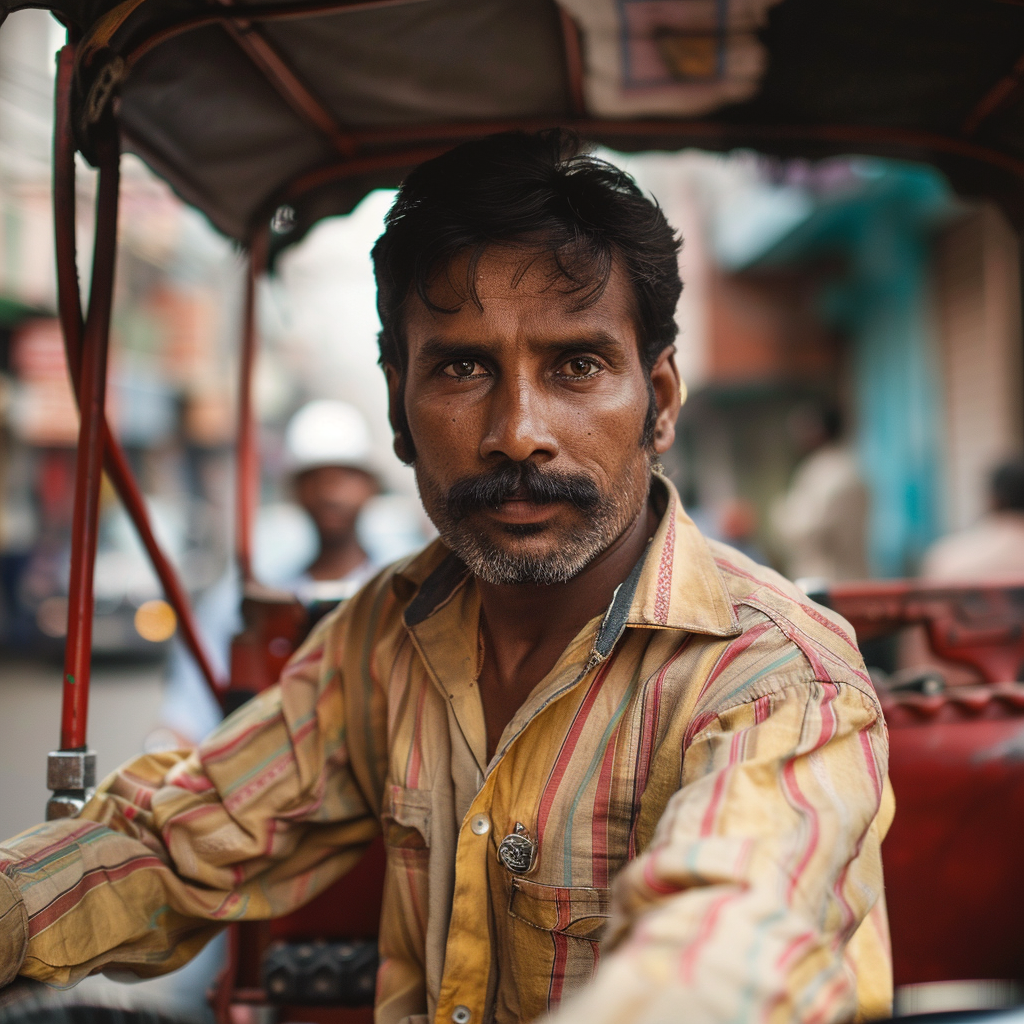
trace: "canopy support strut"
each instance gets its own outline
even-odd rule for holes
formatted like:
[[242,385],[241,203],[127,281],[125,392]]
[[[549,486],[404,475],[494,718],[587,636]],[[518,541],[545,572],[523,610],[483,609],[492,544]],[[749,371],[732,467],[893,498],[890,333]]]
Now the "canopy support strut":
[[85,746],[91,663],[94,602],[93,581],[98,532],[100,487],[103,463],[108,336],[115,268],[120,154],[116,129],[111,123],[96,144],[100,169],[96,207],[96,230],[88,315],[83,334],[77,388],[80,410],[73,511],[68,622],[65,652],[60,750],[48,765],[48,781],[55,791],[47,806],[47,818],[64,817],[78,812],[95,778],[95,762]]
[[257,297],[258,283],[266,264],[268,248],[268,240],[266,230],[256,231],[250,246],[247,272],[242,340],[239,369],[239,389],[237,436],[236,517],[236,559],[243,584],[253,581],[252,554],[254,522],[259,490],[259,458],[253,398],[253,389],[257,344]]
[[[351,156],[355,150],[355,145],[332,114],[301,79],[282,54],[251,21],[241,20],[222,22],[225,30],[253,63],[267,81],[304,121],[325,136],[340,155]],[[232,6],[235,0],[219,0],[226,6]]]
[[88,320],[83,326],[76,257],[75,150],[70,117],[74,48],[66,45],[60,53],[57,72],[54,159],[54,210],[59,311],[69,371],[80,410],[72,536],[72,551],[60,750],[49,754],[48,785],[54,793],[47,806],[47,818],[71,816],[80,810],[95,783],[95,754],[87,749],[86,736],[92,645],[93,577],[98,534],[99,488],[104,465],[137,530],[181,624],[183,635],[216,697],[224,691],[200,639],[184,587],[155,538],[144,501],[122,448],[112,434],[105,416],[106,368],[116,255],[120,146],[116,126],[111,121],[99,147],[100,173],[96,213],[96,232]]
[[[57,72],[54,161],[54,215],[56,242],[58,305],[70,375],[78,396],[83,327],[76,258],[75,167],[75,150],[71,120],[71,91],[75,56],[74,47],[69,45],[60,52]],[[104,420],[104,467],[145,548],[170,604],[178,617],[183,640],[196,661],[213,695],[220,701],[227,683],[217,675],[200,634],[187,592],[176,571],[157,541],[144,500],[124,451]]]

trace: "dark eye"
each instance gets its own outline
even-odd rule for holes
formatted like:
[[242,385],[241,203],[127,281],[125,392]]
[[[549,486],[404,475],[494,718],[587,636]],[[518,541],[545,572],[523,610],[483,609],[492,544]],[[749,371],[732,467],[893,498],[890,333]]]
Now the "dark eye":
[[563,365],[562,370],[565,375],[571,378],[580,379],[592,376],[598,372],[600,368],[597,362],[593,359],[589,357],[573,357]]
[[486,374],[484,368],[477,362],[473,360],[458,360],[447,365],[442,369],[446,375],[460,379],[482,376]]

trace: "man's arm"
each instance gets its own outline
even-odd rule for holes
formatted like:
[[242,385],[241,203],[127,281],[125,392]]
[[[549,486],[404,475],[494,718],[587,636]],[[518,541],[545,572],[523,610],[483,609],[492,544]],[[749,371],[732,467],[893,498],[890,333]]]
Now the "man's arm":
[[[594,981],[555,1015],[558,1021],[614,1022],[704,1021],[844,1021],[853,1019],[859,1005],[884,1017],[892,993],[883,897],[880,846],[893,809],[886,782],[887,744],[884,725],[874,700],[848,684],[795,684],[722,712],[696,736],[685,755],[683,786],[669,802],[650,847],[624,869],[616,880],[605,953]],[[848,951],[856,948],[863,976],[854,978]]]
[[109,776],[79,818],[43,824],[0,846],[0,986],[20,973],[51,984],[68,985],[106,966],[124,966],[146,977],[182,966],[225,922],[282,915],[307,901],[354,865],[379,825],[349,763],[343,691],[331,656],[338,623],[325,622],[288,665],[280,682],[234,714],[192,754],[177,752],[139,757]]

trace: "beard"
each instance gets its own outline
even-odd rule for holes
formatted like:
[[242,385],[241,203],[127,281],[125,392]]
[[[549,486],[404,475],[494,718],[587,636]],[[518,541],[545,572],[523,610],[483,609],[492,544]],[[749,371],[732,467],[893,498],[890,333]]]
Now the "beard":
[[[560,584],[572,579],[604,551],[635,521],[647,500],[647,488],[639,485],[639,470],[649,480],[650,460],[605,494],[587,474],[541,471],[533,462],[508,462],[484,474],[459,480],[446,490],[417,466],[417,480],[425,508],[446,545],[482,580],[493,585],[524,584]],[[559,502],[573,506],[581,515],[568,525],[558,526],[547,523],[492,523],[485,529],[474,528],[471,516],[488,508],[496,509],[511,498],[525,499],[542,506]],[[544,551],[537,551],[528,540],[545,533],[552,536]]]

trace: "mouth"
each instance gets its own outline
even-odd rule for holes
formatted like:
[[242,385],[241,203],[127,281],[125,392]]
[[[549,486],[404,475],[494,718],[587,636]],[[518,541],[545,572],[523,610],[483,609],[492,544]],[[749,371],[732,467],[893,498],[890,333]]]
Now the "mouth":
[[530,499],[522,488],[498,505],[484,509],[485,513],[500,522],[511,524],[541,524],[556,515],[560,501],[540,503]]

